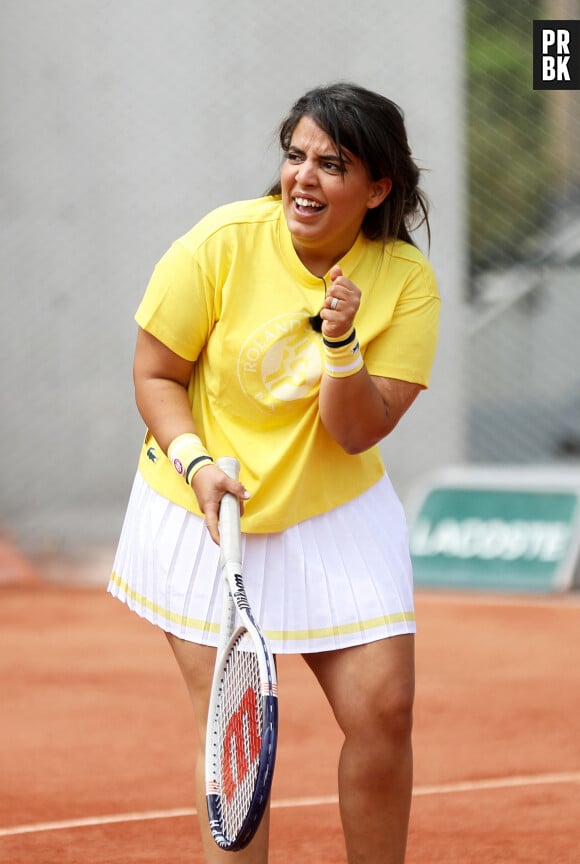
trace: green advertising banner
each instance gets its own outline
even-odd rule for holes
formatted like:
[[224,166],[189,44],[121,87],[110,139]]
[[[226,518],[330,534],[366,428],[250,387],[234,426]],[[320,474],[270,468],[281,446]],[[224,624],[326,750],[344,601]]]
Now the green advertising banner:
[[578,489],[534,488],[530,481],[505,487],[502,483],[478,485],[465,478],[462,484],[445,483],[435,484],[426,492],[410,526],[410,545],[416,585],[530,592],[545,592],[573,587],[579,543],[580,485]]

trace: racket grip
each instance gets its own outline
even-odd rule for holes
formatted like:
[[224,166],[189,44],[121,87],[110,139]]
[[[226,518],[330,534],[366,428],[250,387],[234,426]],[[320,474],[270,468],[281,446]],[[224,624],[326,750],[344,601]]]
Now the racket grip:
[[231,478],[237,480],[239,476],[240,464],[237,458],[233,457],[220,457],[215,464]]
[[[241,572],[242,555],[241,550],[240,505],[237,497],[230,493],[226,493],[221,500],[219,514],[220,548],[222,564],[233,565],[237,572]],[[240,466],[239,461],[233,457],[223,457],[217,460],[217,466],[233,479],[238,479]]]

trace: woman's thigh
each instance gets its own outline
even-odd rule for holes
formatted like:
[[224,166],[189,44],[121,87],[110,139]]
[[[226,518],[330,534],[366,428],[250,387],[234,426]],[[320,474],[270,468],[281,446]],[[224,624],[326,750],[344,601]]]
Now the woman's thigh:
[[339,724],[345,734],[370,732],[373,728],[385,730],[394,725],[410,726],[414,696],[414,636],[410,634],[380,640],[363,645],[330,652],[306,654],[304,658],[318,680],[331,706]]
[[205,732],[210,690],[216,655],[216,649],[181,639],[171,634],[166,633],[167,638],[176,659],[184,680],[193,705],[196,722],[201,741],[205,740]]

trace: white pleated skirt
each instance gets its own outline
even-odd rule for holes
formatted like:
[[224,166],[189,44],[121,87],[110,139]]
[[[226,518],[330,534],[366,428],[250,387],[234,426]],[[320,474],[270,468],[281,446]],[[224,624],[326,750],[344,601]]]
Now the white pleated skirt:
[[[274,534],[246,534],[243,538],[243,574],[249,601],[274,653],[302,653],[332,650],[415,632],[412,573],[404,511],[386,474],[376,485],[351,502]],[[145,619],[184,640],[211,646],[218,645],[222,592],[219,550],[210,537],[202,519],[155,493],[138,472],[134,482],[120,538],[108,591]]]

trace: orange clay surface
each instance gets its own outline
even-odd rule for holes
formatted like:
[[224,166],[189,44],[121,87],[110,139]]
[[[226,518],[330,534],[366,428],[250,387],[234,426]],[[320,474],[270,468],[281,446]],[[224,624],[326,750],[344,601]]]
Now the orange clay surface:
[[[193,723],[185,689],[163,635],[104,593],[108,574],[88,585],[35,578],[29,565],[8,571],[4,556],[0,578],[0,864],[190,864],[201,861],[198,819],[193,809]],[[580,860],[580,598],[576,595],[532,598],[418,593],[417,686],[415,733],[415,785],[407,864],[494,864],[577,864]],[[299,657],[279,658],[281,714],[279,751],[273,794],[271,864],[345,864],[334,777],[341,738],[310,672]]]

